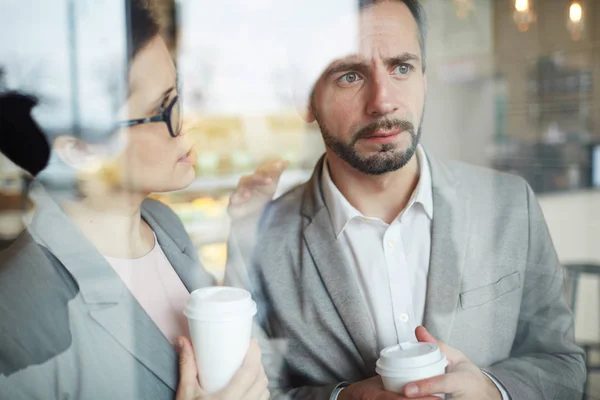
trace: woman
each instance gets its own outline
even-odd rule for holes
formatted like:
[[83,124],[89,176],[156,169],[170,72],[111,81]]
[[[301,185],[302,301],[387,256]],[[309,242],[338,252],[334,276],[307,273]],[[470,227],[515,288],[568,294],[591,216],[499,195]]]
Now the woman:
[[[182,313],[189,292],[197,288],[214,284],[213,278],[202,269],[193,246],[180,221],[168,207],[146,197],[151,193],[185,188],[194,178],[195,151],[181,128],[181,113],[174,65],[150,12],[134,0],[127,1],[131,46],[129,53],[128,96],[120,111],[120,129],[99,140],[65,135],[51,138],[53,151],[77,173],[77,192],[68,194],[34,183],[30,196],[35,204],[35,214],[27,230],[0,258],[0,399],[167,399],[262,400],[270,397],[257,345],[252,344],[244,363],[228,387],[219,393],[208,395],[199,387],[190,343],[187,339],[187,325]],[[7,125],[0,127],[3,135],[15,134],[15,140],[20,141],[19,130]],[[175,347],[182,353],[179,367]]]

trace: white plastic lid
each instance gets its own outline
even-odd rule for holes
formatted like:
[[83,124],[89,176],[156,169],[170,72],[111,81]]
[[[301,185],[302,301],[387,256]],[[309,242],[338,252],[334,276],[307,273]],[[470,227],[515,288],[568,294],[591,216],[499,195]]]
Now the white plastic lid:
[[243,289],[228,287],[209,287],[195,290],[191,293],[185,309],[184,314],[190,319],[208,321],[224,321],[250,317],[254,316],[257,311],[256,303],[253,301],[249,292]]
[[435,343],[414,342],[406,342],[383,349],[380,354],[380,358],[377,363],[378,367],[388,370],[407,369],[411,369],[425,367],[435,364],[441,361],[446,360]]

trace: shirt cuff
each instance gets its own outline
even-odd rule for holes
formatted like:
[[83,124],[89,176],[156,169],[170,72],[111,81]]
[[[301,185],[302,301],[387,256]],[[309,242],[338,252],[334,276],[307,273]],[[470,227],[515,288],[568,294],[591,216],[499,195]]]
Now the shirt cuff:
[[484,370],[480,371],[485,375],[493,382],[500,392],[502,397],[502,400],[511,400],[510,396],[509,395],[503,385],[493,376],[489,373]]
[[330,400],[337,400],[339,395],[342,390],[350,385],[350,383],[348,382],[341,382],[336,386],[332,392],[331,397],[330,395]]

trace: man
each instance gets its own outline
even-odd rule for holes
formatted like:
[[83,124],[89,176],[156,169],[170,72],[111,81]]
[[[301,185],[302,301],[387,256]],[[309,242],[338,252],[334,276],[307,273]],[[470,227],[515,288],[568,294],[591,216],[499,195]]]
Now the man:
[[[451,394],[453,399],[572,399],[580,397],[586,374],[581,350],[573,343],[573,317],[562,296],[563,275],[540,209],[529,186],[520,178],[458,163],[442,163],[419,146],[427,84],[425,72],[425,16],[417,0],[365,1],[358,14],[358,49],[331,62],[313,86],[306,119],[318,123],[327,148],[310,181],[270,204],[260,220],[255,247],[250,252],[239,227],[230,243],[229,282],[249,283],[261,308],[257,321],[273,343],[283,342],[283,362],[271,378],[272,391],[301,399],[431,399],[434,394]],[[386,393],[374,367],[379,353],[384,347],[411,340],[437,342],[450,362],[446,375],[406,385],[402,394]],[[234,276],[245,261],[249,271],[247,277]]]

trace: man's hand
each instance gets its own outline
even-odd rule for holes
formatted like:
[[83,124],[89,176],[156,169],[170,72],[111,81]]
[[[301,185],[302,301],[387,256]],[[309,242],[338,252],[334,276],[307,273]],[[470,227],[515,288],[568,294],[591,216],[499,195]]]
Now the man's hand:
[[421,326],[416,329],[416,336],[419,342],[423,342],[436,343],[449,362],[446,374],[408,384],[404,388],[404,395],[409,398],[414,399],[421,399],[436,394],[452,394],[452,399],[463,400],[502,400],[501,393],[493,382],[474,364],[461,352],[436,340],[424,327]]
[[[406,400],[406,397],[396,393],[385,391],[380,375],[375,377],[352,384],[341,391],[338,397],[338,400]],[[430,397],[424,397],[423,400],[439,400],[439,397],[428,396]]]
[[176,396],[176,400],[268,400],[270,395],[267,388],[268,382],[261,363],[261,356],[260,349],[257,343],[253,339],[242,366],[236,373],[227,387],[217,393],[207,394],[200,386],[198,382],[198,375],[195,358],[192,346],[189,340],[184,337],[179,337],[177,341],[180,363],[180,379]]
[[281,174],[289,164],[287,161],[280,160],[262,164],[253,174],[244,176],[240,180],[235,192],[231,196],[228,211],[231,218],[235,220],[256,212],[263,208],[272,199],[278,184]]

